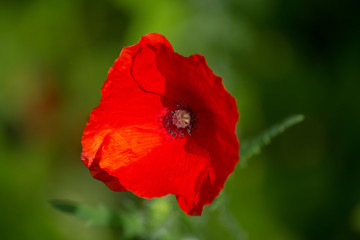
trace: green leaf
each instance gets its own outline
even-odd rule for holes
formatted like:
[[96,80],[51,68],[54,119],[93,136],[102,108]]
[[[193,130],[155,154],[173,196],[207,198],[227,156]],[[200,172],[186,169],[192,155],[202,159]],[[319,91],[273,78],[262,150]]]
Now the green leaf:
[[50,202],[53,207],[65,213],[72,214],[78,218],[87,222],[88,225],[93,226],[110,226],[114,227],[122,225],[121,224],[120,214],[115,213],[106,207],[104,206],[100,206],[96,208],[83,204],[79,204],[71,201],[63,200],[51,200]]
[[65,200],[51,200],[50,203],[56,209],[65,213],[74,215],[76,217],[81,220],[83,220],[90,226],[102,226],[121,229],[121,236],[125,239],[141,236],[144,232],[144,220],[142,215],[140,211],[119,211],[113,210],[105,206],[101,205],[98,207],[94,207],[84,204],[76,203],[71,201]]
[[71,214],[75,214],[76,213],[77,207],[76,203],[70,201],[60,200],[50,200],[50,204],[56,209],[63,212]]
[[290,127],[295,125],[303,121],[304,120],[304,116],[300,114],[298,115],[291,116],[281,122],[275,125],[258,136],[249,140],[242,141],[241,145],[240,154],[240,160],[241,158],[240,164],[241,166],[245,166],[250,158],[256,155],[261,153],[262,148],[270,143],[272,139],[280,134]]

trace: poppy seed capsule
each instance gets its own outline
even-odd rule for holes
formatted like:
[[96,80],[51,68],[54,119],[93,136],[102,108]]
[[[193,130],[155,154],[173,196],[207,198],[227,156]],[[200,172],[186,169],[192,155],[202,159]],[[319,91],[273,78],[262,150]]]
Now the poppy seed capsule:
[[189,112],[185,110],[181,109],[182,110],[178,110],[174,111],[172,118],[172,121],[174,125],[178,128],[185,128],[189,126],[191,121],[191,116],[190,112]]

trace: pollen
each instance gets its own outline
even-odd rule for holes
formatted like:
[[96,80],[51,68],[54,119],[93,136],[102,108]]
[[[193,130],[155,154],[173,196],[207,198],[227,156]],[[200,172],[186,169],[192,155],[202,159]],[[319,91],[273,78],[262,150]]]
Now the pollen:
[[173,111],[172,122],[177,128],[181,128],[184,129],[188,127],[190,125],[191,121],[191,113],[186,110],[180,109],[180,110]]

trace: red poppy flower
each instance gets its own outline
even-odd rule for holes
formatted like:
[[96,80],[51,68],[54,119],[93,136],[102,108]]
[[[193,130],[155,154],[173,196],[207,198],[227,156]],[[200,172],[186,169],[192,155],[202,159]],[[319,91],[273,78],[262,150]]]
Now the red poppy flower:
[[196,54],[189,57],[182,56],[174,52],[172,47],[165,37],[159,34],[151,33],[141,38],[138,44],[124,48],[108,73],[108,77],[102,89],[102,98],[100,104],[91,114],[82,138],[82,160],[89,169],[94,178],[101,180],[113,191],[130,191],[143,198],[160,197],[169,194],[175,194],[180,208],[189,215],[201,215],[204,205],[210,204],[222,189],[227,178],[233,171],[239,159],[239,144],[235,134],[235,128],[238,116],[235,100],[224,88],[221,78],[213,74],[203,56]]

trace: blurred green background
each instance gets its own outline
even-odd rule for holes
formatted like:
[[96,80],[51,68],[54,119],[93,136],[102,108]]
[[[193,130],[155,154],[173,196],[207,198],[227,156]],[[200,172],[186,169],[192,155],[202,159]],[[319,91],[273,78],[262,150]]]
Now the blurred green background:
[[[245,169],[238,167],[225,186],[229,209],[250,240],[360,239],[360,162],[358,145],[360,116],[359,80],[360,32],[359,1],[336,1],[314,0],[293,1],[283,0],[112,0],[99,1],[91,0],[60,0],[48,1],[0,0],[0,7],[0,208],[0,239],[105,239],[115,239],[114,234],[106,228],[91,228],[79,220],[54,210],[48,203],[48,199],[63,198],[95,205],[102,203],[115,208],[120,204],[122,193],[113,193],[102,183],[93,179],[80,159],[82,132],[91,110],[99,104],[100,89],[111,66],[123,47],[137,43],[142,35],[151,32],[159,32],[166,36],[177,52],[187,56],[196,53],[204,55],[214,72],[223,77],[225,86],[237,99],[241,117],[238,126],[240,139],[251,137],[291,114],[302,113],[307,117],[305,122],[289,130],[278,138],[258,156],[252,159]],[[205,225],[206,239],[232,239],[219,218],[211,215]]]

